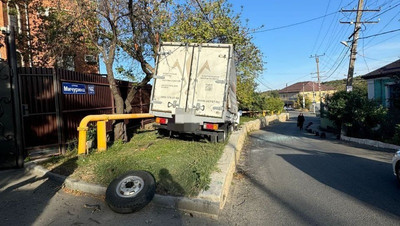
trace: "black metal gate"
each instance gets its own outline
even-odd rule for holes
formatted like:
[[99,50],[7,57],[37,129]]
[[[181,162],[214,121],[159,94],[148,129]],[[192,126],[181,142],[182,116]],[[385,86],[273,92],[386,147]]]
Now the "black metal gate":
[[16,116],[14,107],[13,102],[14,95],[13,94],[13,79],[15,79],[12,75],[11,77],[10,69],[8,64],[4,62],[0,62],[0,167],[10,167],[15,166],[22,163],[18,162],[19,158],[23,158],[22,151],[18,148],[17,144],[16,131],[16,120],[15,116]]

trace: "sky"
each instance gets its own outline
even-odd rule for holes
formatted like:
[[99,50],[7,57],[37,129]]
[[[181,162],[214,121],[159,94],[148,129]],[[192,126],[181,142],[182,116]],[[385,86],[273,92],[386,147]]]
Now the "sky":
[[[308,81],[317,81],[316,74],[311,74],[317,72],[316,59],[309,56],[321,55],[319,65],[322,82],[346,78],[349,64],[350,49],[339,42],[347,40],[354,30],[354,25],[340,23],[340,21],[355,21],[356,13],[344,12],[338,12],[342,9],[357,9],[358,0],[267,0],[228,0],[236,13],[242,12],[243,24],[248,19],[248,27],[255,29],[257,32],[252,34],[254,43],[263,52],[264,71],[257,80],[258,85],[257,90],[264,91],[284,88],[297,82]],[[392,62],[400,59],[400,31],[374,36],[385,32],[400,29],[400,0],[364,0],[364,9],[380,9],[380,12],[363,12],[362,21],[380,21],[376,23],[367,23],[362,26],[359,37],[354,76],[361,76]],[[294,24],[298,24],[280,29],[273,29]]]
[[[359,0],[228,0],[236,14],[241,12],[243,25],[247,24],[250,29],[255,29],[256,33],[252,33],[253,41],[263,54],[264,72],[255,80],[258,84],[257,91],[263,91],[280,89],[298,82],[309,81],[317,81],[316,74],[317,68],[315,58],[310,58],[311,55],[319,55],[319,66],[321,78],[321,82],[346,78],[349,64],[350,49],[339,42],[347,41],[354,30],[354,25],[348,24],[341,24],[340,21],[355,21],[356,12],[340,12],[341,9],[356,9]],[[376,23],[367,23],[362,26],[359,37],[354,76],[360,76],[400,59],[400,9],[400,0],[364,0],[364,9],[380,9],[380,12],[364,12],[361,21],[380,21]],[[376,36],[374,35],[398,29],[398,31]],[[101,63],[100,72],[105,74],[105,66]],[[127,63],[117,59],[116,66]]]

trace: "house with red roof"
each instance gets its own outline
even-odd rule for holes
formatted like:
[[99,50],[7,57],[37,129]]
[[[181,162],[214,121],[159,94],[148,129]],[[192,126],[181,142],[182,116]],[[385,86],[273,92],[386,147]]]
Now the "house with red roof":
[[336,92],[335,88],[321,84],[320,83],[320,87],[317,82],[308,81],[304,82],[299,82],[284,88],[279,91],[279,95],[281,99],[285,102],[285,106],[289,106],[297,108],[302,106],[297,106],[297,101],[299,94],[310,100],[317,106],[320,106],[320,101],[324,102],[325,98],[330,95]]

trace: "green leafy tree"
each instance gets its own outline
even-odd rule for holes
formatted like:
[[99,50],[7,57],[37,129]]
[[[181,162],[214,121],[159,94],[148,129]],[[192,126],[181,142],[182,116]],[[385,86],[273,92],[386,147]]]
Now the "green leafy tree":
[[[303,107],[303,96],[304,95],[298,94],[296,102],[297,107],[298,106]],[[310,108],[311,104],[312,106],[312,101],[309,97],[305,97],[304,100],[305,98],[305,107],[306,109]]]
[[262,71],[263,64],[261,51],[256,47],[252,41],[251,30],[247,24],[242,24],[241,19],[241,14],[235,14],[232,10],[232,5],[225,0],[204,1],[197,0],[193,1],[188,1],[184,4],[176,5],[174,12],[172,24],[169,29],[162,33],[162,40],[167,41],[193,42],[204,43],[210,42],[217,43],[230,43],[234,45],[236,58],[236,69],[238,78],[237,93],[240,109],[250,109],[254,108],[252,105],[256,96],[255,89],[257,86],[255,80]]
[[338,92],[327,98],[327,106],[326,104],[328,110],[327,115],[329,119],[333,121],[335,125],[339,128],[343,125],[347,131],[347,135],[351,136],[364,137],[369,137],[372,133],[372,129],[383,122],[384,117],[386,114],[386,109],[381,106],[377,105],[374,101],[368,99],[366,93],[362,90],[356,89],[351,92],[342,91]]
[[266,97],[266,106],[267,106],[266,110],[276,113],[284,111],[283,110],[284,102],[279,98],[272,97],[268,97],[267,99]]
[[273,90],[269,92],[269,95],[270,97],[279,98],[279,91],[277,90]]
[[[95,53],[99,53],[105,66],[111,91],[114,97],[116,113],[121,114],[131,111],[131,102],[137,89],[149,82],[154,71],[153,66],[159,40],[159,33],[168,26],[169,10],[167,10],[167,6],[170,1],[156,0],[100,0],[94,1],[86,0],[82,1],[78,0],[68,1],[68,4],[62,1],[56,0],[51,0],[53,6],[50,11],[48,16],[43,17],[42,32],[40,37],[49,45],[47,48],[57,50],[54,52],[49,52],[51,58],[57,57],[56,53],[60,53],[62,49],[76,49],[73,45],[80,44],[91,47]],[[119,85],[116,80],[116,72],[121,75],[125,75],[132,81],[139,81],[129,91],[126,99],[121,95],[121,91]],[[123,58],[129,58],[141,68],[141,72],[133,75],[131,68],[121,67],[121,65],[115,65],[116,57]],[[122,122],[116,122],[114,125],[114,138],[126,140],[126,128]],[[41,10],[40,6],[36,6],[37,10]],[[80,42],[72,42],[72,40],[77,40]]]
[[[74,0],[72,4],[68,4],[68,10],[63,9],[62,1],[53,0],[55,4],[60,4],[51,12],[54,16],[48,17],[47,24],[48,30],[44,29],[44,39],[55,40],[61,47],[70,48],[74,44],[62,46],[62,39],[76,40],[75,35],[79,35],[81,41],[91,46],[95,52],[99,52],[106,67],[107,75],[115,102],[116,113],[130,112],[131,108],[130,103],[134,96],[137,89],[149,82],[154,72],[154,64],[160,40],[165,41],[228,43],[235,44],[236,66],[238,78],[237,93],[240,106],[244,108],[251,108],[255,94],[256,84],[255,80],[262,70],[262,54],[252,41],[251,29],[241,23],[241,15],[233,13],[232,6],[225,0],[197,1],[147,0],[100,0],[94,1],[86,0],[82,1]],[[125,100],[122,96],[115,78],[115,67],[121,75],[127,75],[138,83],[129,90]],[[117,55],[131,59],[132,63],[139,66],[141,72],[134,74],[127,66],[115,65]],[[116,123],[114,133],[116,139],[125,138],[125,129],[122,123]]]

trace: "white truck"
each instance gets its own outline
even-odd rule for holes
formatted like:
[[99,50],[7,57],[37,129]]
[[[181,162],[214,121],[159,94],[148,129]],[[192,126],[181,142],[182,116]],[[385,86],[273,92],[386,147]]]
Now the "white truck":
[[150,113],[156,116],[156,126],[160,134],[164,135],[181,134],[187,134],[200,135],[208,138],[213,142],[224,142],[229,131],[236,127],[239,120],[238,111],[238,105],[236,97],[236,86],[237,82],[233,49],[233,45],[229,44],[166,43],[164,42],[160,46],[156,63],[156,69],[152,91],[150,105]]

